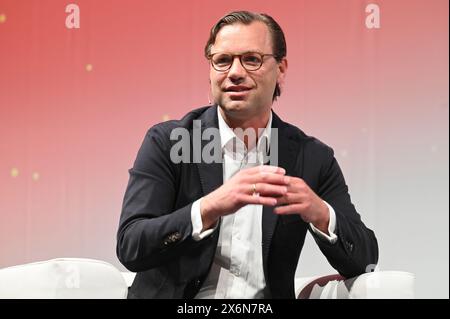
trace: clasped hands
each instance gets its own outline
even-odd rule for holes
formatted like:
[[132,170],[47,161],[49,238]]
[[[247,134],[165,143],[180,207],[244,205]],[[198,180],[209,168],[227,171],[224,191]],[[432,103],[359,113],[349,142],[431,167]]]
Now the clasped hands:
[[241,170],[220,187],[203,198],[200,205],[200,209],[204,230],[208,229],[214,226],[220,217],[234,213],[242,207],[249,204],[257,204],[269,206],[277,206],[273,212],[279,215],[294,214],[299,214],[304,221],[312,224],[321,231],[328,234],[329,214],[329,210],[327,206],[317,194],[300,178],[286,175],[286,171],[282,168],[274,166],[264,165]]

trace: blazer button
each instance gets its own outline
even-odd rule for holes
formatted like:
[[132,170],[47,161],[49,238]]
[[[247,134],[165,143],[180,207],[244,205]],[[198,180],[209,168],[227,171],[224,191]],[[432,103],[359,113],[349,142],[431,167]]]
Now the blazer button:
[[201,281],[200,279],[196,279],[195,282],[195,287],[198,288],[200,287]]

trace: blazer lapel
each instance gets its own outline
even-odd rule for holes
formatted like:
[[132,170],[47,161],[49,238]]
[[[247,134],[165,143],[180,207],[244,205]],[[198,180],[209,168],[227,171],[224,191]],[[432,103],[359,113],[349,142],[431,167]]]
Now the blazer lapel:
[[[293,172],[294,164],[298,159],[298,141],[292,137],[292,133],[290,134],[288,125],[286,124],[273,112],[272,128],[270,152],[274,151],[278,153],[278,166],[284,168],[286,171],[286,175],[292,176],[297,175]],[[263,265],[266,281],[268,284],[268,260],[271,242],[278,219],[278,215],[273,212],[274,207],[267,206],[263,206],[262,225],[262,243]],[[278,149],[273,149],[272,146],[274,143],[278,143]],[[271,160],[271,166],[276,164]],[[273,130],[277,128],[277,133]],[[271,152],[271,159],[273,155]]]
[[[200,162],[196,164],[198,169],[202,191],[205,196],[223,184],[223,170],[222,163],[204,163],[202,156],[200,156]],[[193,129],[200,130],[201,135],[206,128],[218,128],[217,109],[216,105],[210,107],[199,117],[200,123],[196,121],[193,124]],[[219,237],[219,232],[221,223],[219,219],[218,230],[212,234],[212,240],[208,241],[208,249],[204,251],[201,257],[202,261],[201,263],[202,267],[205,266],[203,274],[208,274],[214,259],[214,255],[216,250]],[[200,153],[204,148],[210,141],[204,141],[201,137],[192,135],[194,140],[196,138],[201,138],[201,144]],[[213,142],[220,144],[220,139]],[[193,147],[193,151],[195,151]]]
[[[205,163],[202,158],[200,162],[201,163],[197,163],[201,184],[204,195],[208,194],[223,184],[223,168],[222,163]],[[217,110],[217,106],[215,105],[207,109],[199,119],[201,121],[201,127],[196,127],[196,125],[200,123],[194,123],[194,130],[200,130],[202,134],[206,128],[218,128]],[[200,151],[203,150],[206,144],[210,143],[210,141],[201,139],[201,147]],[[216,141],[213,143],[218,143],[220,148],[220,140]]]

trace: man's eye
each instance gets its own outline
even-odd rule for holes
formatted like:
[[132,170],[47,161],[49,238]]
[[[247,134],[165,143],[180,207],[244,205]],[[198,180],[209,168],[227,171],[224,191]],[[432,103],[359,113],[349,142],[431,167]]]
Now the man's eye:
[[214,63],[218,65],[227,65],[231,63],[231,58],[228,56],[219,56],[214,59]]
[[248,55],[243,57],[243,62],[247,64],[255,65],[259,65],[261,62],[261,58],[260,60],[259,56],[253,55]]

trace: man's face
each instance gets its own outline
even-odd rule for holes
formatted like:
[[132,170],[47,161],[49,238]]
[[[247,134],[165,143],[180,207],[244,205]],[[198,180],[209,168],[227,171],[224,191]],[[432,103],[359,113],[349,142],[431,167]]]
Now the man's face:
[[[287,62],[285,58],[280,64],[271,56],[264,56],[261,68],[255,71],[247,71],[240,62],[238,57],[235,58],[231,67],[228,71],[222,72],[216,71],[211,65],[210,70],[211,89],[214,102],[222,107],[223,111],[229,116],[238,119],[245,120],[268,113],[271,108],[274,90],[277,82],[281,82],[284,78],[287,67]],[[263,22],[255,21],[248,25],[240,23],[236,23],[222,27],[216,37],[215,43],[211,48],[211,54],[218,53],[227,53],[235,55],[250,52],[257,52],[263,54],[274,54],[271,35],[267,26]]]

